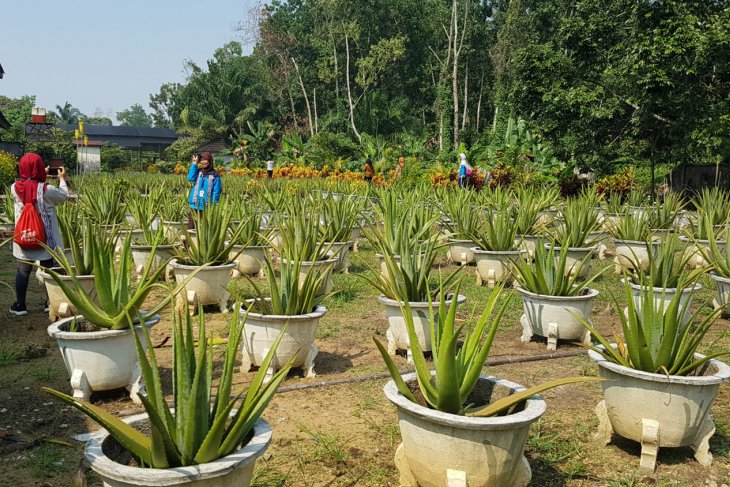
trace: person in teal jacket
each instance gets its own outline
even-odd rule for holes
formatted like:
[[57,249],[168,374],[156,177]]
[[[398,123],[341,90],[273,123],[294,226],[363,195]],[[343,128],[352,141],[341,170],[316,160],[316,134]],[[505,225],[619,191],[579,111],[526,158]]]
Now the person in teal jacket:
[[202,212],[205,208],[207,204],[218,204],[222,190],[221,179],[219,172],[215,170],[213,157],[210,152],[203,152],[198,155],[193,156],[191,165],[186,179],[194,183],[189,196],[189,203],[191,210],[188,222],[188,228],[194,229],[194,219],[193,214],[195,211]]

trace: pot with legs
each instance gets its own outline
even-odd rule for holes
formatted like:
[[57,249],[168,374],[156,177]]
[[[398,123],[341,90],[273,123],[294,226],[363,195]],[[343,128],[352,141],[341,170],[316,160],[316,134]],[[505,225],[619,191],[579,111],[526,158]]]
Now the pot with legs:
[[132,244],[130,247],[133,261],[138,276],[141,275],[151,258],[153,262],[151,268],[152,272],[156,271],[162,265],[170,260],[174,256],[174,252],[177,245],[158,245],[155,249],[154,255],[152,252],[153,247],[148,245],[136,245]]
[[[203,267],[199,272],[188,281],[183,291],[179,296],[190,308],[194,314],[197,310],[198,305],[218,305],[221,312],[227,312],[229,293],[226,288],[232,276],[232,272],[236,265],[235,263],[227,263],[227,264]],[[198,266],[180,264],[177,260],[173,260],[170,264],[178,283],[185,281],[191,273],[197,270]]]
[[265,261],[265,253],[272,247],[268,246],[252,246],[234,245],[228,257],[237,265],[233,271],[233,277],[238,277],[242,275],[254,275],[260,278],[265,277],[263,264]]
[[554,296],[532,293],[519,286],[514,287],[522,295],[524,312],[520,320],[523,327],[522,342],[529,342],[535,334],[547,338],[547,350],[556,350],[558,340],[580,341],[587,345],[591,344],[591,334],[579,320],[583,319],[590,322],[590,318],[592,302],[600,294],[594,289],[585,289],[582,294],[575,296]]
[[327,254],[328,258],[336,259],[337,261],[334,266],[334,271],[348,274],[350,262],[349,263],[348,254],[353,242],[348,240],[347,242],[337,242],[325,243],[325,247],[329,247]]
[[[133,402],[140,403],[138,395],[145,393],[140,371],[134,339],[129,329],[117,330],[99,330],[88,324],[81,315],[53,322],[48,328],[49,335],[57,341],[69,375],[74,397],[88,401],[92,392],[111,390],[125,387],[129,392]],[[135,329],[142,345],[146,349],[147,341],[140,325],[136,325]],[[157,315],[145,321],[144,326],[150,329],[161,320]]]
[[[42,280],[45,286],[48,298],[49,318],[53,322],[63,318],[68,318],[77,314],[77,311],[68,299],[62,289],[49,274],[40,269],[37,274]],[[76,277],[89,296],[96,300],[96,289],[93,275],[76,276]],[[61,279],[70,284],[72,280],[70,276],[61,275]],[[58,273],[64,272],[62,268],[58,267],[52,269]]]
[[474,253],[472,250],[475,244],[472,240],[456,239],[449,238],[447,241],[448,243],[448,248],[447,257],[450,262],[457,263],[462,266],[468,265],[470,263],[474,261]]
[[[402,440],[396,451],[395,462],[400,474],[400,486],[445,487],[459,485],[473,487],[524,487],[530,482],[532,475],[529,464],[523,453],[530,425],[541,417],[546,410],[546,404],[539,395],[533,396],[507,415],[490,417],[473,417],[444,413],[410,401],[399,393],[395,384],[392,380],[386,384],[384,391],[387,398],[396,406]],[[467,402],[482,404],[490,402],[493,395],[499,397],[523,390],[523,386],[503,379],[482,376]],[[402,376],[406,383],[413,386],[416,382],[415,373]]]
[[[730,380],[730,368],[725,363],[712,359],[691,376],[673,376],[662,373],[649,373],[616,364],[607,360],[596,351],[589,350],[589,357],[598,364],[600,375],[608,380],[601,382],[604,397],[595,410],[600,422],[596,439],[605,445],[610,442],[614,433],[641,444],[640,470],[654,472],[658,450],[664,447],[691,447],[695,452],[695,457],[701,465],[707,467],[711,465],[712,457],[709,451],[709,440],[716,431],[710,410],[721,384]],[[695,358],[701,358],[701,354],[695,354]]]
[[722,315],[727,315],[728,313],[727,307],[730,302],[730,279],[719,275],[711,271],[710,276],[715,283],[716,284],[717,294],[716,298],[712,301],[715,309],[722,308],[726,308]]
[[517,259],[524,258],[528,255],[526,250],[508,251],[489,251],[476,247],[470,249],[473,251],[476,263],[476,275],[477,285],[480,286],[486,282],[490,288],[494,287],[498,282],[502,282],[506,285],[510,285],[513,279],[511,265]]

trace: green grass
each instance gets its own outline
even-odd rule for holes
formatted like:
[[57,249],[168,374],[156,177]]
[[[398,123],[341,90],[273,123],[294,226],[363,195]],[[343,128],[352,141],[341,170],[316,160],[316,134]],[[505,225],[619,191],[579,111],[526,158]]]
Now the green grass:
[[22,352],[18,348],[7,343],[3,341],[0,341],[0,367],[8,366],[18,361],[22,356]]

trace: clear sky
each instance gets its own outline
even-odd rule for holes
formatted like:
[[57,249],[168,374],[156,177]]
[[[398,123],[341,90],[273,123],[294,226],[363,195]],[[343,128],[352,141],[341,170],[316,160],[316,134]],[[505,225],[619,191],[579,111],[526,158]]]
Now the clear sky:
[[[203,66],[217,48],[232,40],[241,40],[241,35],[234,31],[235,24],[249,17],[249,11],[258,0],[81,0],[73,1],[43,0],[2,1],[0,9],[0,62],[6,73],[0,81],[0,95],[16,98],[25,95],[37,95],[37,105],[50,110],[68,101],[87,115],[109,116],[113,120],[116,113],[138,102],[148,110],[149,94],[156,93],[164,82],[185,81],[184,60],[190,59]],[[245,46],[245,51],[250,52],[250,46]]]

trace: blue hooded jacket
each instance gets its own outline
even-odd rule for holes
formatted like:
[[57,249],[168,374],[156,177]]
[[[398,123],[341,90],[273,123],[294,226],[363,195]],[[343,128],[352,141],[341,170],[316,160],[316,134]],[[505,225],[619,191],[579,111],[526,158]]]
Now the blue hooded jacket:
[[191,209],[204,210],[206,202],[210,201],[213,204],[218,203],[222,190],[220,174],[216,170],[200,171],[197,165],[193,164],[190,168],[186,179],[194,183],[189,195],[189,204]]

